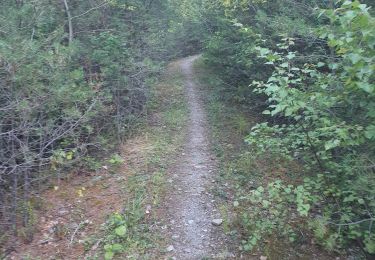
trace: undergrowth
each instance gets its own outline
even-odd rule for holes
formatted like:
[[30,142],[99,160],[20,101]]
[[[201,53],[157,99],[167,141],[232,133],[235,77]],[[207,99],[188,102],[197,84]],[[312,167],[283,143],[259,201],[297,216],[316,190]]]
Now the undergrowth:
[[226,87],[202,59],[195,64],[196,70],[204,88],[209,119],[211,126],[213,149],[220,162],[220,174],[217,178],[222,187],[214,192],[223,204],[220,208],[225,210],[228,216],[226,220],[227,232],[233,239],[236,248],[241,252],[249,257],[254,254],[268,257],[268,259],[309,259],[312,255],[317,259],[329,259],[333,257],[323,252],[316,246],[315,238],[308,229],[309,225],[305,218],[310,207],[310,203],[314,202],[314,197],[306,187],[301,185],[304,171],[297,161],[292,161],[279,154],[257,154],[244,140],[251,128],[263,118],[257,113],[252,113],[223,99],[221,93]]
[[[180,73],[172,68],[170,74],[152,89],[152,96],[148,104],[148,120],[145,126],[145,133],[140,137],[142,141],[135,161],[124,159],[130,167],[124,189],[128,201],[121,212],[114,212],[108,217],[107,222],[103,224],[101,237],[87,239],[87,248],[100,243],[101,251],[88,259],[124,259],[151,259],[158,255],[163,255],[166,241],[159,236],[155,228],[160,220],[158,211],[166,189],[166,171],[172,161],[173,155],[177,154],[183,142],[184,134],[183,128],[187,119],[187,107],[183,95],[183,87]],[[128,156],[125,152],[124,157]]]

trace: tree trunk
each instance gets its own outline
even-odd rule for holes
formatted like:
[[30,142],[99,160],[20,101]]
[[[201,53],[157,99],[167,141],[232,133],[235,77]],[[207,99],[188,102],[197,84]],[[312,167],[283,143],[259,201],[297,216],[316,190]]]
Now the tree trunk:
[[65,8],[66,13],[68,20],[69,39],[69,46],[73,40],[73,31],[72,18],[69,7],[67,0],[63,0],[63,1]]

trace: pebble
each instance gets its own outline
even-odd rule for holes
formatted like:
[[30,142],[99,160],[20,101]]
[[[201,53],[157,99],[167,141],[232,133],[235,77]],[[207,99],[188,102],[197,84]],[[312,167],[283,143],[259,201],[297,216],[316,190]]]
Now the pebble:
[[223,219],[213,219],[211,223],[215,226],[219,226],[223,223]]
[[151,208],[152,208],[151,205],[147,205],[146,208],[145,214],[146,212],[146,214],[150,214]]
[[171,252],[174,251],[174,247],[175,246],[171,245],[167,247],[167,252]]

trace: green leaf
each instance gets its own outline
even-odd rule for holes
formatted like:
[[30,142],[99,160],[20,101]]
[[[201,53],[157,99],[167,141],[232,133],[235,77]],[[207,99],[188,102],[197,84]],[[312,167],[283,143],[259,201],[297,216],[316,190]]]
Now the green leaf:
[[340,140],[336,139],[334,140],[330,140],[326,142],[324,146],[325,148],[325,150],[329,150],[334,148],[338,146],[339,146],[340,142]]
[[374,85],[372,84],[370,84],[366,82],[358,82],[357,85],[359,88],[367,92],[368,93],[373,93],[374,91]]
[[262,112],[262,114],[269,115],[272,113],[268,110],[266,110]]
[[110,244],[106,244],[105,246],[104,244],[104,249],[107,251],[111,251],[112,249],[112,245]]
[[124,247],[120,244],[116,243],[118,244],[113,244],[112,246],[112,250],[116,252],[120,252],[124,250]]
[[280,63],[280,67],[284,68],[288,68],[289,64],[286,62],[281,64]]
[[73,152],[68,152],[66,155],[66,159],[68,160],[72,160],[73,156]]
[[288,55],[286,57],[290,60],[294,58],[295,57],[297,56],[293,53],[288,53]]
[[348,57],[352,62],[354,64],[358,63],[362,58],[359,54],[353,53],[352,53],[348,55]]
[[368,139],[375,139],[375,125],[371,125],[367,127],[365,131],[365,137]]
[[114,255],[114,252],[110,251],[106,251],[104,256],[105,260],[109,260],[113,259]]
[[364,205],[365,203],[364,199],[360,198],[357,200],[359,204]]
[[372,235],[367,238],[366,237],[365,244],[365,248],[367,252],[371,254],[375,254],[375,242],[374,235]]
[[265,57],[266,55],[270,53],[270,50],[266,48],[262,48],[258,47],[256,48],[259,52],[261,57]]
[[125,235],[127,231],[126,226],[124,225],[120,226],[115,229],[116,236],[117,235],[122,237],[125,236]]
[[264,208],[268,208],[270,204],[270,202],[266,200],[264,200],[263,199],[262,204]]

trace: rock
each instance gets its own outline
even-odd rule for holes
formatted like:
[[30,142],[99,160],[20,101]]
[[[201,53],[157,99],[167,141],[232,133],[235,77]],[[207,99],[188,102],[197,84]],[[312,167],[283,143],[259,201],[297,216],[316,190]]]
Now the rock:
[[168,251],[166,252],[170,252],[174,251],[174,247],[175,246],[171,245],[169,246],[168,246],[166,250]]
[[223,223],[223,219],[214,219],[213,218],[212,223],[214,226],[219,226]]
[[146,212],[146,214],[150,214],[151,208],[152,208],[151,205],[147,205],[146,208],[145,214]]
[[91,179],[91,183],[94,184],[102,180],[103,178],[103,176],[96,176]]
[[57,212],[59,216],[63,216],[69,213],[69,211],[64,209],[62,209]]
[[267,257],[266,256],[262,256],[261,255],[260,260],[267,260]]
[[188,220],[188,224],[190,225],[194,223],[194,220]]

